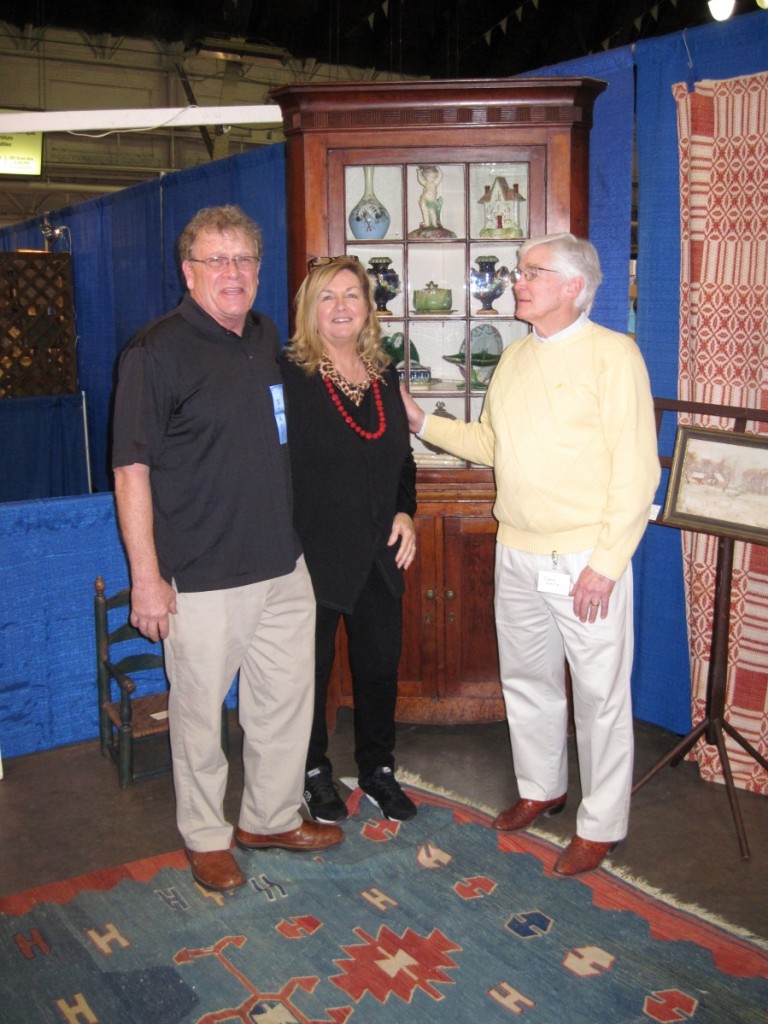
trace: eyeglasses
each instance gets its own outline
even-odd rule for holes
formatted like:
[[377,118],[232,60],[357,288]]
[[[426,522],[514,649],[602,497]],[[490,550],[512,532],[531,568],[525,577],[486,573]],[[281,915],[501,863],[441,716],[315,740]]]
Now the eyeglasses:
[[535,280],[539,273],[543,272],[554,273],[560,273],[556,270],[535,266],[528,266],[524,268],[516,268],[511,271],[511,276],[514,282],[516,283],[523,279],[527,282]]
[[341,254],[334,256],[321,256],[310,258],[307,262],[307,268],[309,273],[321,267],[332,264],[336,262],[345,260],[360,263],[359,257],[352,255]]
[[188,258],[188,262],[194,262],[203,264],[210,269],[215,271],[226,270],[232,263],[237,271],[248,271],[255,270],[260,262],[260,257],[247,255],[231,257],[221,256],[213,256],[203,259]]

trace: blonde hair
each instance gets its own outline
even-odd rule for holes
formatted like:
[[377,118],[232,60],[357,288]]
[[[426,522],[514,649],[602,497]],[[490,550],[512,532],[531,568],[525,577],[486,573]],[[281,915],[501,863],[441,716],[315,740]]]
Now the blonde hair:
[[380,346],[380,326],[376,315],[372,281],[362,264],[355,258],[341,256],[310,270],[299,288],[295,300],[295,332],[286,347],[286,355],[309,375],[316,372],[324,356],[323,344],[318,330],[316,310],[319,296],[340,271],[349,270],[356,276],[368,311],[367,319],[357,339],[357,351],[364,359],[382,370],[391,360]]

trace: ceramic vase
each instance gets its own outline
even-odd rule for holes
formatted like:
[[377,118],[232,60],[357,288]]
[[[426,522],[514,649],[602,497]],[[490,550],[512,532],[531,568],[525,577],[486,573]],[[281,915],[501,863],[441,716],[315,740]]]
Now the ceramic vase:
[[477,269],[471,268],[470,273],[471,295],[481,303],[481,308],[477,311],[478,315],[491,315],[499,313],[492,305],[493,301],[501,296],[509,283],[510,277],[508,269],[504,266],[496,270],[497,256],[476,256]]
[[396,297],[401,291],[399,275],[391,265],[391,259],[387,257],[371,257],[367,271],[373,282],[377,316],[392,316],[391,311],[387,309],[387,303]]
[[350,212],[348,219],[351,232],[355,239],[381,239],[385,237],[391,221],[390,214],[374,193],[374,167],[366,165],[363,169],[364,175],[364,191],[362,197]]

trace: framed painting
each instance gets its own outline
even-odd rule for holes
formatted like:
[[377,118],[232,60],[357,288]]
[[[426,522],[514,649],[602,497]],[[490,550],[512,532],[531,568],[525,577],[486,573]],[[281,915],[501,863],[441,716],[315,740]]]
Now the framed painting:
[[665,523],[690,530],[731,537],[743,541],[768,544],[768,435],[757,435],[685,426],[679,426],[677,433],[663,517]]

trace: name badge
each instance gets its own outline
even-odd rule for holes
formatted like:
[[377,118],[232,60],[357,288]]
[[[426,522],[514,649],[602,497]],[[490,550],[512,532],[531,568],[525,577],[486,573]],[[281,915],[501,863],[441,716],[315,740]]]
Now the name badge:
[[568,573],[555,570],[540,570],[538,574],[537,591],[543,593],[554,594],[562,596],[568,596],[571,589],[571,579]]
[[283,384],[275,384],[270,386],[274,414],[278,432],[279,443],[284,445],[287,441],[287,420],[286,422],[283,388]]

